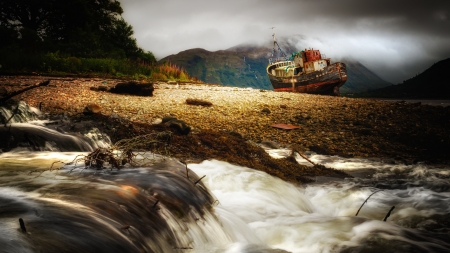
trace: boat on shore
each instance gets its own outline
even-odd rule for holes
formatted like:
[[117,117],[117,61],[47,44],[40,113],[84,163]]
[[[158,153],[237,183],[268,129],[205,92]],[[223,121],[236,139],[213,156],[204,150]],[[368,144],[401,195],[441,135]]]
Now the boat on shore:
[[347,76],[346,65],[340,62],[332,63],[330,59],[321,54],[319,50],[311,49],[306,49],[299,52],[295,52],[288,56],[283,52],[277,42],[274,33],[273,35],[274,43],[273,56],[275,52],[275,45],[282,56],[275,58],[270,58],[269,63],[266,69],[269,79],[275,91],[295,92],[302,93],[326,95],[340,96],[339,88],[346,82]]

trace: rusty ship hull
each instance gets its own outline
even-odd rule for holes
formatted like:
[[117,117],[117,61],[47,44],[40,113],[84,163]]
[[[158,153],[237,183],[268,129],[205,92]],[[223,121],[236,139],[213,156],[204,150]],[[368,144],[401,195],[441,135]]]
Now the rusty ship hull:
[[[325,95],[340,96],[339,88],[347,81],[347,76],[346,65],[343,63],[337,62],[339,63],[333,63],[319,71],[315,71],[307,74],[295,75],[287,77],[281,77],[271,74],[271,66],[268,66],[267,71],[269,79],[275,91],[304,93]],[[273,64],[272,68],[274,68]]]
[[269,58],[269,63],[266,69],[269,79],[275,91],[293,92],[326,95],[340,96],[339,88],[346,82],[347,78],[346,64],[338,62],[336,63],[331,63],[331,60],[324,55],[319,51],[312,48],[292,53],[289,57],[284,53],[277,41],[274,34],[272,34],[273,40],[273,50],[272,57],[274,57],[277,47],[281,57],[275,58]]

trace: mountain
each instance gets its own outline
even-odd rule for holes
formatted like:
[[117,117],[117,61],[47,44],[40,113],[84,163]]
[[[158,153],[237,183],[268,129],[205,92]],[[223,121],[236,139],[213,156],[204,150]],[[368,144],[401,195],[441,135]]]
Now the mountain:
[[175,64],[180,67],[184,68],[189,74],[207,83],[220,84],[228,86],[245,87],[251,87],[261,89],[273,89],[265,73],[269,51],[263,52],[258,48],[249,46],[247,50],[241,50],[237,48],[212,52],[200,48],[186,50],[174,55],[169,55],[158,62],[170,62]]
[[420,74],[399,84],[390,86],[383,88],[370,91],[360,95],[366,97],[395,98],[410,98],[433,99],[450,99],[450,58],[437,62]]
[[[226,86],[245,87],[272,90],[272,86],[266,74],[266,68],[268,63],[268,59],[272,57],[272,48],[262,46],[248,45],[239,45],[228,49],[212,52],[199,48],[186,50],[174,55],[169,55],[158,62],[170,62],[185,69],[191,75],[207,83],[221,84]],[[356,93],[363,92],[387,86],[391,84],[383,80],[357,61],[348,59],[342,62],[347,63],[348,80],[341,89],[341,93]],[[292,44],[288,42],[280,45],[287,54],[298,51]]]
[[358,61],[350,59],[343,59],[340,61],[345,63],[347,67],[348,80],[346,82],[340,89],[341,93],[345,94],[366,92],[368,91],[385,87],[392,85],[392,84],[388,82],[383,80],[371,71]]

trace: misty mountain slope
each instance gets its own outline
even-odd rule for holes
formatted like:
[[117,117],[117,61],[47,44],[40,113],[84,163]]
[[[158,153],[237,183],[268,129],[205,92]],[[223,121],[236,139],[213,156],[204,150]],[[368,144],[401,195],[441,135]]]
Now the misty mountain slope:
[[347,69],[348,79],[344,85],[340,89],[341,93],[356,93],[365,92],[376,89],[386,87],[393,84],[383,80],[374,73],[368,69],[358,61],[349,59],[342,59],[342,62],[346,63]]
[[437,62],[420,74],[397,85],[390,86],[365,93],[364,96],[387,98],[418,98],[441,99],[450,99],[450,58]]
[[168,61],[175,64],[180,67],[184,68],[189,74],[207,83],[220,84],[227,86],[244,87],[251,87],[261,89],[273,89],[265,73],[265,69],[267,60],[262,60],[262,58],[252,58],[248,51],[244,52],[223,50],[214,52],[210,52],[203,49],[190,49],[177,54],[168,56],[160,60],[160,62]]
[[[212,83],[238,87],[249,87],[261,89],[273,90],[266,72],[266,68],[268,63],[268,59],[272,57],[272,48],[263,46],[247,45],[239,45],[228,49],[212,52],[202,49],[192,49],[181,52],[177,54],[168,56],[160,60],[160,62],[168,61],[175,64],[185,69],[191,75],[207,83]],[[360,63],[354,60],[346,60],[348,75],[348,80],[341,89],[341,93],[358,93],[390,85],[391,84],[383,80]],[[287,55],[298,50],[291,44],[283,44],[282,48]]]

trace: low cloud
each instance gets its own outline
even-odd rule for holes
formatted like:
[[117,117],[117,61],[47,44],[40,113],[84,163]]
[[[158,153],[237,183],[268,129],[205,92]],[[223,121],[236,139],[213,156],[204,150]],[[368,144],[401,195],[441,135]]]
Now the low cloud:
[[329,0],[248,0],[244,1],[236,0],[219,1],[215,0],[192,0],[188,1],[164,0],[121,0],[125,19],[133,26],[138,43],[142,48],[152,51],[159,59],[192,48],[202,48],[212,51],[225,49],[244,43],[262,44],[271,47],[272,26],[278,38],[288,38],[300,35],[304,38],[298,41],[298,48],[316,48],[332,59],[351,58],[358,60],[387,81],[398,83],[421,72],[435,62],[450,57],[450,22],[449,18],[450,1],[434,0],[425,1],[409,0],[384,0],[370,1],[348,0],[337,1]]

